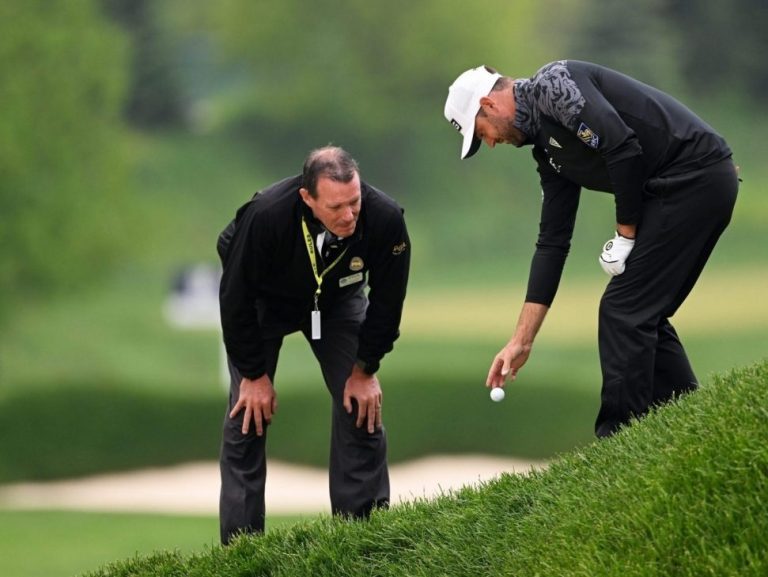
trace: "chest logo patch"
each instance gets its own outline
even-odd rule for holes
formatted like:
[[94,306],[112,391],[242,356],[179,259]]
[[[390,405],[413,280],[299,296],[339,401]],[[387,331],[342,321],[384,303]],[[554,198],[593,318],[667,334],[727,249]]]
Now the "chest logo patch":
[[550,145],[559,149],[562,149],[562,147],[558,141],[553,137],[550,136],[548,141]]
[[599,144],[599,136],[590,129],[586,124],[582,122],[579,127],[577,132],[577,136],[588,146],[594,149],[597,149]]
[[358,257],[354,257],[350,260],[349,267],[350,271],[361,271],[364,267],[364,262],[362,258]]

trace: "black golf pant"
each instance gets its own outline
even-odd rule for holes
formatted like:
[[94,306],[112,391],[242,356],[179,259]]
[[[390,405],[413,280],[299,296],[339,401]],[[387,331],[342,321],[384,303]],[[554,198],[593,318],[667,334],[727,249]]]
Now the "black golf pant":
[[[301,329],[320,365],[326,385],[332,396],[332,420],[329,477],[331,506],[334,514],[361,518],[367,516],[374,507],[387,507],[389,502],[389,479],[386,458],[386,436],[383,428],[369,435],[366,425],[360,428],[355,427],[357,411],[355,402],[352,414],[348,414],[343,406],[343,394],[346,381],[351,372],[357,351],[360,320],[348,319],[323,319],[322,340],[310,340],[307,326]],[[225,544],[238,533],[263,532],[265,515],[266,448],[267,426],[262,437],[256,435],[253,422],[247,435],[242,434],[243,410],[232,420],[228,415],[238,400],[241,377],[236,368],[229,362],[231,381],[228,410],[225,416],[220,461],[221,474],[220,517],[221,542]],[[273,382],[283,337],[300,329],[285,327],[281,330],[270,329],[275,336],[265,340],[267,372]],[[312,432],[281,430],[279,434],[312,434]]]
[[696,388],[698,384],[682,344],[669,320],[691,291],[721,234],[730,221],[738,190],[738,180],[734,163],[730,159],[696,172],[670,178],[652,179],[646,187],[642,220],[623,274],[612,278],[601,300],[599,312],[599,349],[603,379],[600,410],[594,427],[597,437],[610,436],[634,417],[640,417],[652,407]]

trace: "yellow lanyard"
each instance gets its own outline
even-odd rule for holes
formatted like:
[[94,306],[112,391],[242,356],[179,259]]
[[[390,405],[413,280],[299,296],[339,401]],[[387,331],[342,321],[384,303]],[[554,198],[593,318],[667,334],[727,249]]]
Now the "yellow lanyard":
[[317,288],[314,295],[315,311],[319,310],[318,303],[324,276],[335,267],[345,254],[349,247],[345,247],[341,254],[326,268],[320,274],[318,270],[314,241],[303,216],[302,218],[302,226],[305,242],[307,249],[314,276],[317,283]]

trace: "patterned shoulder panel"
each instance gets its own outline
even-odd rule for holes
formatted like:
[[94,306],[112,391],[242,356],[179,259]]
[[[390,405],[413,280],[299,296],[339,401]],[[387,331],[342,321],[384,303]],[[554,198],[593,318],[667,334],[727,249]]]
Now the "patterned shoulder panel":
[[585,104],[585,100],[580,90],[572,78],[567,66],[567,61],[562,60],[550,63],[541,68],[531,79],[531,88],[534,100],[538,108],[542,113],[555,119],[569,129],[575,129],[578,117]]

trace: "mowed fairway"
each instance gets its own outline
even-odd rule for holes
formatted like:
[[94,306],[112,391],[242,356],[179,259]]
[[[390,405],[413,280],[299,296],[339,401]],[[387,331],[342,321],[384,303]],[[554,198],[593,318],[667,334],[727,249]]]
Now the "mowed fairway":
[[[525,295],[525,286],[517,285],[506,288],[497,286],[489,288],[474,286],[415,292],[408,297],[401,332],[411,337],[440,337],[446,339],[508,339],[514,329],[518,314]],[[768,322],[768,270],[749,267],[732,270],[705,271],[693,291],[673,319],[673,323],[680,332],[692,335],[721,335],[725,333],[748,331],[765,327]],[[599,302],[608,277],[599,277],[595,282],[563,282],[540,335],[538,343],[576,344],[596,337]]]
[[[218,519],[208,516],[186,516],[30,511],[0,511],[0,576],[5,577],[69,577],[92,571],[105,564],[137,555],[145,556],[154,551],[178,551],[186,554],[203,552],[209,547],[218,544]],[[275,517],[267,519],[267,530],[294,523],[301,517]]]

